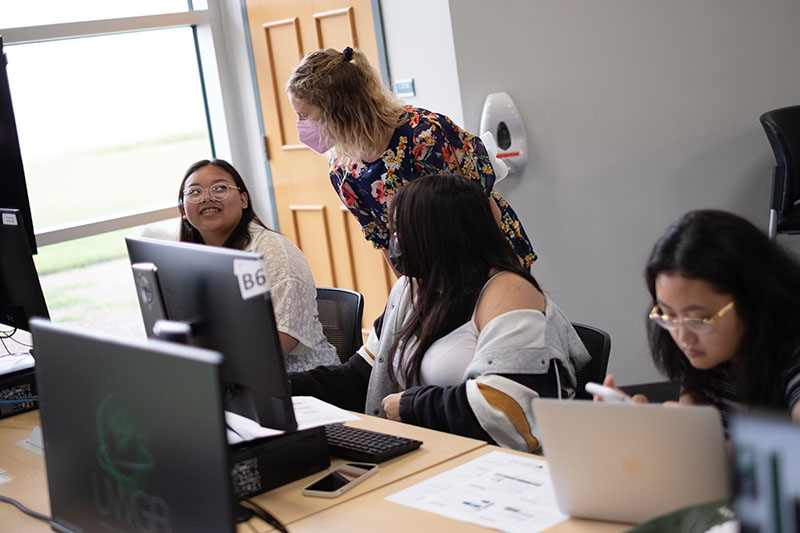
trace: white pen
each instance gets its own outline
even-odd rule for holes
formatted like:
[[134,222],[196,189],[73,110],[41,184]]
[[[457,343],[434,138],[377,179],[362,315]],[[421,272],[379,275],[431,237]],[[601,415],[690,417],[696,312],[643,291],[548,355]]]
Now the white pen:
[[598,396],[607,402],[629,403],[633,403],[633,400],[629,397],[614,389],[594,382],[587,382],[585,386],[585,391],[593,395]]

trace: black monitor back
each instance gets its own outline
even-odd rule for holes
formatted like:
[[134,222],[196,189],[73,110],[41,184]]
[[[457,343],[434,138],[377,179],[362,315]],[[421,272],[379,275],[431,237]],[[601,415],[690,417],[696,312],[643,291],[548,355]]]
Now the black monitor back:
[[26,235],[31,252],[35,254],[37,250],[31,213],[16,125],[6,68],[7,64],[6,56],[3,50],[2,36],[0,36],[0,188],[2,192],[0,199],[0,208],[12,208],[19,209],[26,225]]
[[227,451],[219,369],[223,357],[218,353],[173,343],[121,341],[73,331],[65,327],[36,319],[31,324],[37,359],[37,379],[51,509],[54,522],[72,531],[209,531],[234,532],[234,503]]
[[[227,409],[257,421],[263,426],[292,431],[296,429],[290,390],[270,297],[265,280],[256,276],[245,277],[249,264],[260,269],[263,277],[263,258],[258,254],[204,245],[130,237],[126,239],[131,264],[152,263],[156,268],[155,297],[160,293],[167,319],[191,325],[191,343],[224,353],[223,378],[226,384],[225,405]],[[140,290],[140,305],[144,314],[153,313],[154,306],[145,304]],[[263,290],[252,291],[255,281],[263,282]],[[148,337],[157,337],[149,329]],[[151,315],[146,324],[155,318]]]
[[0,208],[0,323],[24,330],[29,330],[29,319],[35,316],[49,318],[48,312],[36,269],[28,242],[26,227],[19,210]]

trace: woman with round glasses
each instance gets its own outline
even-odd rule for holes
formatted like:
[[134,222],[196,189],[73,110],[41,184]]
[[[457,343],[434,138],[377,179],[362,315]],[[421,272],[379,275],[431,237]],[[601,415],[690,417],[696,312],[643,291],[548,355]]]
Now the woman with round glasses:
[[[657,367],[680,386],[680,404],[713,404],[720,410],[725,422],[730,411],[747,408],[762,408],[790,412],[793,419],[800,421],[800,264],[749,222],[735,215],[720,211],[704,210],[690,212],[673,224],[655,244],[645,270],[647,283],[654,305],[649,315],[648,334],[652,355]],[[613,386],[613,378],[608,376],[605,384]]]
[[289,371],[300,371],[339,362],[335,348],[327,342],[317,316],[316,289],[310,268],[301,251],[281,234],[265,227],[253,210],[244,180],[233,166],[221,159],[197,161],[186,172],[179,189],[179,207],[182,217],[180,236],[181,241],[238,249],[262,254],[270,284],[270,292],[274,308],[280,342]]

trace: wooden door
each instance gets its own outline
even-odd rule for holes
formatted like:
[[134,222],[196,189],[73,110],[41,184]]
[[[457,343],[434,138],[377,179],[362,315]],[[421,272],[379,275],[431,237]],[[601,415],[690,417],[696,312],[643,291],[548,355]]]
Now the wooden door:
[[368,328],[382,311],[394,278],[381,253],[363,238],[359,225],[342,204],[329,180],[327,159],[300,144],[296,129],[296,117],[284,89],[290,74],[306,53],[323,48],[342,49],[349,45],[361,49],[377,69],[378,62],[377,48],[370,0],[246,0],[247,9],[271,173],[281,232],[301,249],[309,261],[317,286],[345,288],[361,292],[365,299],[363,327]]

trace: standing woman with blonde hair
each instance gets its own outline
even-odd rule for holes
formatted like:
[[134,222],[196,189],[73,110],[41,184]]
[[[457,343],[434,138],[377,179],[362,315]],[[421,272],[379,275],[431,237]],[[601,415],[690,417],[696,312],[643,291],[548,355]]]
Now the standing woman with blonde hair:
[[493,188],[495,177],[490,158],[480,139],[455,125],[448,117],[420,108],[404,105],[384,86],[380,77],[361,51],[347,47],[341,52],[331,49],[309,53],[296,68],[287,83],[287,91],[292,106],[298,116],[297,127],[300,141],[317,153],[329,155],[331,182],[343,202],[360,223],[365,238],[381,249],[388,262],[388,230],[387,201],[402,187],[418,177],[429,174],[456,174],[481,183],[495,219],[524,266],[529,267],[537,257],[515,212]]

